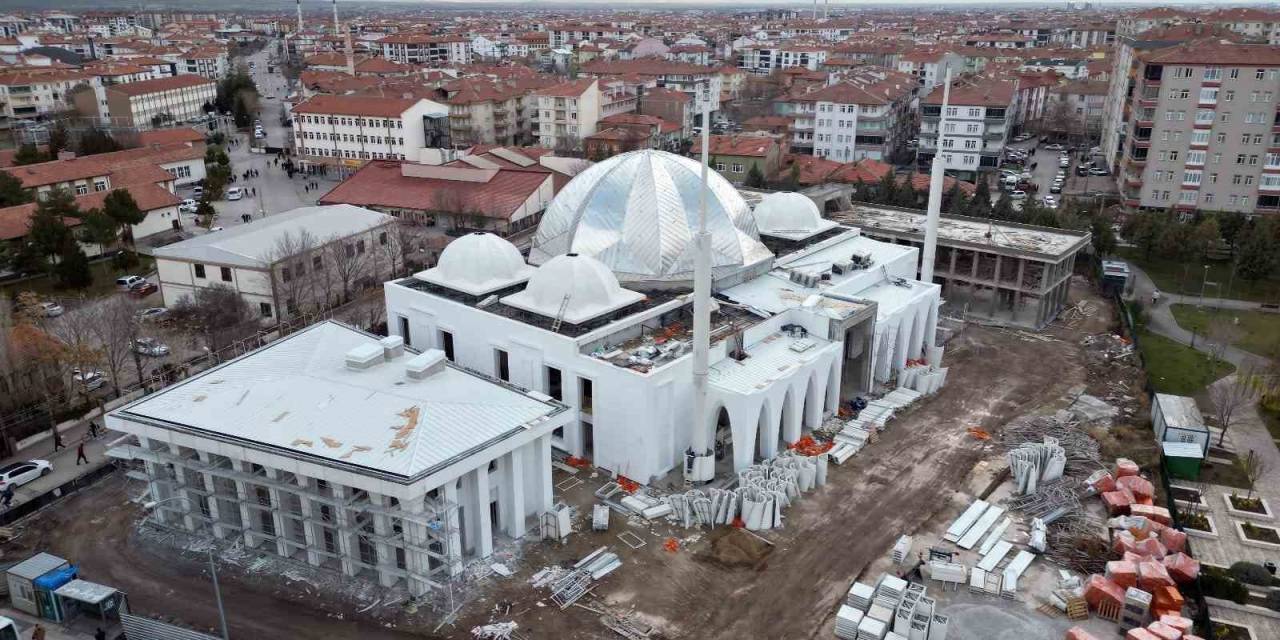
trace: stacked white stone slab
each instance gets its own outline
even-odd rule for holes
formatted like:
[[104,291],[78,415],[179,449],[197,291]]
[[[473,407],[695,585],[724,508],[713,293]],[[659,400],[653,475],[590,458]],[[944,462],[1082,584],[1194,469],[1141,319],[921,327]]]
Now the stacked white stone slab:
[[845,640],[856,640],[858,636],[858,628],[864,617],[864,612],[849,605],[841,605],[837,615],[834,632],[836,637]]
[[875,588],[870,585],[856,581],[850,588],[846,597],[846,604],[856,609],[865,613],[870,607],[875,595]]

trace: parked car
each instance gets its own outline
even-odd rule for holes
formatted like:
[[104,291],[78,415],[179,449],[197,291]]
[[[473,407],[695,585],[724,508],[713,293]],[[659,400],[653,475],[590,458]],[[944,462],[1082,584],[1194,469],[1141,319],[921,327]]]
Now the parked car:
[[1059,167],[1064,168],[1068,168],[1070,167],[1070,163],[1069,159],[1061,159],[1059,162]]
[[41,312],[46,317],[57,317],[63,315],[64,309],[61,305],[55,302],[42,302],[40,305]]
[[163,307],[153,307],[140,310],[137,314],[138,319],[142,321],[158,321],[164,319],[167,314],[167,309]]
[[1014,200],[1018,200],[1025,199],[1027,195],[1026,191],[1020,189],[1016,189],[1008,193],[1009,197]]
[[188,198],[183,200],[179,207],[179,212],[194,212],[196,209],[198,204],[196,200]]
[[1076,167],[1076,176],[1087,176],[1090,170],[1090,167],[1083,165],[1081,165]]
[[1044,146],[1044,149],[1051,150],[1061,150],[1065,149],[1064,145],[1057,143],[1053,143]]
[[138,297],[145,297],[157,291],[158,289],[157,285],[148,281],[143,281],[130,288],[129,294]]
[[1060,183],[1055,183],[1049,189],[1050,193],[1055,194],[1060,194],[1064,186]]
[[36,459],[22,462],[16,462],[0,467],[0,487],[10,486],[17,488],[38,478],[52,473],[53,469],[51,462]]
[[138,354],[154,357],[160,357],[168,355],[170,352],[169,347],[163,343],[153,338],[147,337],[140,337],[131,342],[133,348]]
[[127,275],[116,278],[116,285],[118,290],[124,291],[128,291],[135,285],[142,282],[146,282],[145,278],[135,275]]
[[87,391],[92,391],[102,387],[105,383],[105,379],[100,371],[87,371],[82,373],[80,369],[76,368],[72,370],[72,379],[74,383]]
[[1089,174],[1095,176],[1105,176],[1110,175],[1109,171],[1104,167],[1094,167],[1089,170]]
[[226,199],[230,201],[234,201],[242,199],[243,195],[243,190],[238,187],[233,187],[228,189],[226,193]]
[[215,226],[210,228],[209,227],[209,232],[216,232],[221,231],[225,228],[221,226]]
[[202,185],[195,185],[193,188],[193,194],[198,198],[203,195],[204,190]]

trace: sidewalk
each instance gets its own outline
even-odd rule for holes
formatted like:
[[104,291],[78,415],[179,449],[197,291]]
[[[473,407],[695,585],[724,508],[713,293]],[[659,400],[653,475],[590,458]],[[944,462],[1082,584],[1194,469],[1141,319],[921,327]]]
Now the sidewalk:
[[[104,422],[96,409],[90,414],[99,427],[98,439],[88,439],[88,419],[83,419],[70,425],[62,424],[59,429],[65,447],[55,452],[53,438],[48,437],[20,451],[14,456],[0,461],[0,465],[35,459],[48,460],[53,466],[53,472],[16,489],[13,505],[18,505],[43,494],[75,478],[98,469],[111,462],[104,454],[108,442],[119,437],[119,433],[109,433],[103,426]],[[85,453],[90,463],[76,465],[78,444],[85,441]],[[47,429],[45,435],[50,435]]]
[[[1148,313],[1147,329],[1181,344],[1190,346],[1193,341],[1192,333],[1178,325],[1170,309],[1172,304],[1201,304],[1200,297],[1161,292],[1159,303],[1155,305],[1150,304],[1151,297],[1156,288],[1149,276],[1134,264],[1129,262],[1135,280],[1134,297],[1143,302]],[[1256,369],[1263,369],[1269,362],[1267,358],[1233,347],[1227,347],[1222,357],[1239,368],[1250,366]],[[1230,299],[1207,298],[1203,301],[1205,306],[1227,309],[1254,310],[1260,309],[1260,303]],[[1205,335],[1194,340],[1196,350],[1207,353],[1209,352]]]
[[70,629],[48,620],[39,619],[26,613],[6,607],[0,610],[0,614],[13,620],[18,629],[18,637],[22,640],[30,639],[37,623],[43,626],[46,632],[45,640],[93,640],[93,633],[86,633]]

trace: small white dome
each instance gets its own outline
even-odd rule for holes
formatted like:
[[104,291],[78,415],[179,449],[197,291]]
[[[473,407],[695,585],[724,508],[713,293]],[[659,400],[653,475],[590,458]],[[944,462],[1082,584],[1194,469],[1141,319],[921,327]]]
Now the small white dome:
[[588,256],[571,253],[553,257],[535,270],[524,290],[501,299],[504,304],[549,317],[558,317],[564,305],[564,320],[575,324],[618,309],[643,299],[643,294],[623,289],[614,273],[600,261]]
[[458,237],[446,246],[434,268],[415,274],[416,278],[442,286],[478,295],[523,282],[533,273],[533,268],[525,263],[519,250],[510,242],[491,233],[477,232]]
[[757,227],[762,233],[777,232],[810,232],[818,229],[822,221],[817,205],[809,197],[793,192],[776,192],[765,195],[756,206],[754,212]]

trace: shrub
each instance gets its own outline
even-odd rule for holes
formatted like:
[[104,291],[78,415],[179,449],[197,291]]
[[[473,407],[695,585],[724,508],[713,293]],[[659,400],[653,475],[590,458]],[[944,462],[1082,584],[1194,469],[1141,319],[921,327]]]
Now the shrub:
[[1244,584],[1227,574],[1216,571],[1203,571],[1201,575],[1201,584],[1204,595],[1210,597],[1233,601],[1238,604],[1244,604],[1248,597],[1248,591]]
[[1245,561],[1240,561],[1230,565],[1229,572],[1230,576],[1235,579],[1246,584],[1258,585],[1263,586],[1270,585],[1272,581],[1272,575],[1261,565]]

